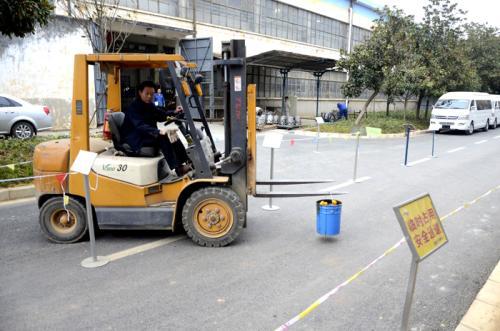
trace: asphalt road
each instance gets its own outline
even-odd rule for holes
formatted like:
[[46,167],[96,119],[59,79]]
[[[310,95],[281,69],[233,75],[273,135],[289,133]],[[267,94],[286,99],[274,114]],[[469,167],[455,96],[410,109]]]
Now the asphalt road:
[[[403,235],[392,210],[393,206],[423,192],[430,192],[441,217],[500,184],[500,129],[471,136],[452,134],[436,135],[436,158],[428,158],[431,150],[431,134],[412,138],[409,156],[412,167],[402,167],[404,142],[403,138],[361,140],[358,177],[371,177],[364,182],[339,188],[332,187],[352,179],[355,140],[320,138],[319,153],[314,153],[316,146],[312,138],[288,134],[275,156],[275,179],[330,178],[338,180],[335,184],[306,186],[302,191],[326,189],[349,192],[343,197],[342,227],[339,237],[326,239],[315,233],[315,198],[275,199],[280,211],[268,212],[261,210],[267,199],[249,199],[248,227],[232,245],[220,249],[201,248],[186,239],[118,260],[98,269],[83,269],[79,262],[89,255],[89,244],[85,242],[69,245],[51,244],[41,235],[37,221],[37,209],[33,201],[0,205],[0,330],[151,330],[272,330],[301,312],[317,299],[356,273],[400,239]],[[449,243],[420,265],[410,323],[412,330],[453,330],[500,257],[500,191],[497,190],[444,221]],[[400,323],[411,259],[409,248],[404,244],[329,299],[291,328],[298,330],[397,330]],[[97,240],[99,255],[106,255],[173,235],[167,232],[108,232],[99,233]],[[258,147],[258,178],[269,178],[269,150]]]

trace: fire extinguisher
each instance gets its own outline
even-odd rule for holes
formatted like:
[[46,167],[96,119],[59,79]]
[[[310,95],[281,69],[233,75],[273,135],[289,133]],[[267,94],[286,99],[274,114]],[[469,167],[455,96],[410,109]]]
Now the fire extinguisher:
[[103,134],[103,139],[107,140],[111,140],[112,137],[109,125],[108,117],[110,113],[109,109],[108,111],[106,111],[104,115]]

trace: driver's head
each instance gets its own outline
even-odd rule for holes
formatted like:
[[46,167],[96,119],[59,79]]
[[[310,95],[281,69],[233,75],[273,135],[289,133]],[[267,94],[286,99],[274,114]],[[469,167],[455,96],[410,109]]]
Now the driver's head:
[[152,103],[154,94],[155,92],[155,86],[154,82],[150,81],[143,81],[138,87],[138,94],[141,100],[145,103]]

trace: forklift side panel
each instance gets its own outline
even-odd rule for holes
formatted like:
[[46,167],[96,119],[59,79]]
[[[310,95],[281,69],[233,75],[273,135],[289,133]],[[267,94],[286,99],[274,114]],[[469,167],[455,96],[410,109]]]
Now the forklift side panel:
[[113,208],[95,208],[98,225],[100,229],[130,229],[153,230],[161,229],[170,230],[172,227],[172,222],[174,214],[174,207],[149,207],[143,208],[115,207]]

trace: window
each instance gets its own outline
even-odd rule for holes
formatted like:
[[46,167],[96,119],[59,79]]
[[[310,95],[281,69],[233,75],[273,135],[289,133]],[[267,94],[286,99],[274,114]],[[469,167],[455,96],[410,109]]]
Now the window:
[[477,110],[490,110],[491,108],[491,101],[489,100],[478,100],[476,101],[477,105]]
[[[440,100],[436,103],[435,108],[444,109],[468,109],[469,101],[470,100],[462,99],[443,99],[445,100]],[[474,100],[471,104],[471,107],[475,105]]]
[[0,107],[21,107],[21,104],[11,99],[4,97],[0,97]]
[[11,107],[11,105],[8,99],[4,98],[5,97],[0,97],[0,107]]

